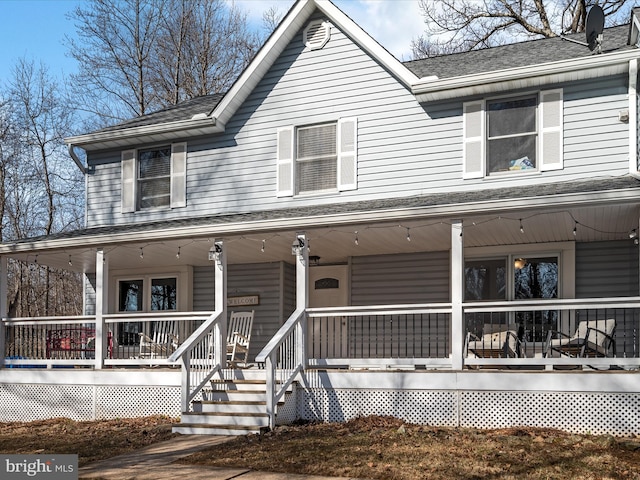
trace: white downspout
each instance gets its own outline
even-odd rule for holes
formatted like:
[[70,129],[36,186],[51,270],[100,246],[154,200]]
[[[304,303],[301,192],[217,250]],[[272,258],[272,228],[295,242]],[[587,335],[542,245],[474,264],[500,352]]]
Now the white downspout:
[[633,177],[640,180],[640,173],[638,170],[638,128],[637,105],[638,105],[637,90],[638,59],[633,59],[629,61],[629,85],[628,89],[629,107],[629,174]]

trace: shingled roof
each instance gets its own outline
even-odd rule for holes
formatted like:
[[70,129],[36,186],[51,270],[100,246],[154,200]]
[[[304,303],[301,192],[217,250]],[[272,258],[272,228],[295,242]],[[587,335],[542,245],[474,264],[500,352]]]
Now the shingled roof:
[[[595,55],[585,46],[557,37],[534,40],[460,53],[438,56],[419,60],[404,62],[404,65],[420,78],[434,75],[442,79],[505,69],[573,59]],[[636,47],[628,45],[629,25],[624,25],[604,29],[603,54],[631,49]],[[585,34],[574,34],[566,37],[578,41],[585,42]]]
[[[585,57],[595,55],[587,47],[558,37],[554,37],[516,43],[495,47],[404,62],[405,66],[419,78],[433,76],[443,79],[473,74]],[[160,124],[191,119],[196,115],[209,115],[225,95],[219,93],[194,98],[173,106],[108,127],[97,132],[117,131],[129,128]],[[628,45],[629,24],[605,29],[604,33],[603,54],[636,48]],[[584,42],[584,34],[575,34],[567,37]]]
[[134,118],[97,131],[100,132],[118,131],[123,129],[187,120],[191,119],[194,115],[209,115],[211,112],[224,96],[223,94],[213,94],[198,97],[187,100],[176,105],[173,105],[152,113]]

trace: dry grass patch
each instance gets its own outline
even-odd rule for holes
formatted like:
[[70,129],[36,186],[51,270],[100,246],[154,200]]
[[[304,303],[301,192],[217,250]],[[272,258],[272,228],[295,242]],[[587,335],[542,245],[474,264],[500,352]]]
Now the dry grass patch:
[[171,433],[171,427],[177,420],[161,416],[145,417],[144,418],[78,422],[65,418],[61,418],[30,422],[18,422],[0,423],[0,452],[7,454],[79,454],[79,466],[103,459],[130,452],[160,441],[166,440],[176,435]]
[[249,468],[255,470],[392,480],[443,479],[484,479],[489,478],[512,479],[640,479],[640,441],[614,438],[610,436],[573,435],[556,430],[523,428],[487,430],[429,427],[406,424],[397,419],[385,417],[366,417],[343,423],[324,423],[279,427],[264,436],[253,435],[245,436],[185,458],[180,462],[216,466]]

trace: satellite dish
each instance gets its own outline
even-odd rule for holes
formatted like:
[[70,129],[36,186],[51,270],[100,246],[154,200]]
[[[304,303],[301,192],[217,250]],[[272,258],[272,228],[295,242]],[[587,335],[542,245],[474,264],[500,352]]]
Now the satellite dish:
[[598,5],[594,5],[588,12],[586,20],[586,43],[561,35],[561,39],[585,46],[596,53],[601,53],[602,51],[603,34],[605,18],[603,9]]
[[598,49],[598,53],[601,51],[602,35],[604,27],[605,17],[603,9],[598,5],[594,5],[587,14],[586,23],[586,43],[591,51]]

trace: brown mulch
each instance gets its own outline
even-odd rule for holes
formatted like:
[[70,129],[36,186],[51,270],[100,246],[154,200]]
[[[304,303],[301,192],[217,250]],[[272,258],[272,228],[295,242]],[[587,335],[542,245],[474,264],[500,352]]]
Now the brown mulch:
[[[576,435],[552,429],[518,428],[484,430],[413,425],[391,417],[362,417],[343,423],[310,423],[276,427],[274,431],[259,435],[243,436],[183,459],[181,463],[247,468],[254,470],[389,480],[452,479],[640,479],[640,438],[616,438],[606,435]],[[171,426],[177,421],[163,416],[90,422],[77,422],[67,419],[56,419],[25,423],[0,423],[0,453],[78,453],[80,465],[126,453],[172,437]]]
[[248,435],[199,453],[180,461],[184,463],[247,468],[256,470],[389,480],[452,479],[640,479],[640,440],[607,436],[575,435],[552,429],[518,428],[484,430],[413,425],[391,417],[363,417],[344,423],[317,423],[279,427],[264,435]]
[[65,418],[60,418],[30,422],[16,422],[0,423],[0,452],[7,454],[35,454],[39,453],[72,454],[79,454],[79,466],[106,458],[130,452],[173,437],[171,430],[172,424],[179,420],[161,416],[138,418],[78,422]]

